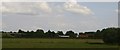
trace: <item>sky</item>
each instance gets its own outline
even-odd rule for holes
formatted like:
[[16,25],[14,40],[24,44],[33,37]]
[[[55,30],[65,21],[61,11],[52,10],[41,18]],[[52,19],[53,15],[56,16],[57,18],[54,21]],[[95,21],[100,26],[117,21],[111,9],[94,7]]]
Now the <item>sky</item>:
[[46,31],[51,30],[56,32],[57,31],[61,31],[65,32],[71,30],[77,33],[79,32],[92,31],[97,31],[95,30],[111,27],[117,27],[118,25],[118,3],[116,2],[78,2],[75,0],[71,0],[67,2],[36,2],[4,2],[1,4],[0,5],[2,5],[0,9],[1,9],[0,11],[2,11],[2,14],[0,14],[0,18],[2,19],[2,22],[0,22],[0,29],[1,27],[3,31],[17,31],[19,29],[26,30],[24,31],[31,30],[42,29]]

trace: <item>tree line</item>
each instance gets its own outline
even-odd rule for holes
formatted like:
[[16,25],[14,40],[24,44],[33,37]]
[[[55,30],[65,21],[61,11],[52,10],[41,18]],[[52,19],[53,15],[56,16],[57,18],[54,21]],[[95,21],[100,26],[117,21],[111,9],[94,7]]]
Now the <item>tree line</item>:
[[41,29],[37,29],[36,31],[31,30],[33,31],[24,31],[20,29],[19,28],[18,32],[14,32],[10,31],[11,32],[6,32],[2,31],[3,35],[2,38],[3,36],[3,38],[8,37],[10,37],[10,36],[4,35],[5,34],[11,34],[11,36],[11,37],[25,38],[58,38],[60,36],[69,36],[71,38],[77,38],[75,37],[79,34],[72,32],[74,31],[67,31],[64,35],[63,31],[57,31],[57,33],[53,32],[55,31],[48,30],[47,32],[43,32],[45,31]]
[[76,33],[72,31],[67,31],[65,34],[61,31],[57,31],[57,33],[56,33],[53,31],[48,30],[47,32],[43,32],[45,31],[41,29],[37,29],[36,31],[24,31],[20,29],[19,28],[18,32],[14,32],[10,31],[11,32],[6,32],[2,31],[2,38],[60,38],[60,36],[70,36],[67,38],[81,38],[80,35],[85,34],[94,35],[89,37],[89,35],[87,38],[103,39],[104,42],[107,43],[116,43],[120,44],[120,39],[119,41],[120,37],[120,28],[116,28],[112,27],[113,28],[107,28],[100,30],[94,31],[96,32],[88,32],[80,33]]

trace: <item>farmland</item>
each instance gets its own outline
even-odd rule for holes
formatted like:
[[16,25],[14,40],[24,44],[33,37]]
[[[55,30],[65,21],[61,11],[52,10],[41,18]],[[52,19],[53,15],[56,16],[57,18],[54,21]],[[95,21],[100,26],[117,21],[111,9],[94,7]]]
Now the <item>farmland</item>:
[[102,40],[100,39],[48,39],[50,38],[45,39],[41,38],[3,38],[2,41],[2,47],[5,48],[116,48],[119,46],[115,45],[110,45],[104,44]]

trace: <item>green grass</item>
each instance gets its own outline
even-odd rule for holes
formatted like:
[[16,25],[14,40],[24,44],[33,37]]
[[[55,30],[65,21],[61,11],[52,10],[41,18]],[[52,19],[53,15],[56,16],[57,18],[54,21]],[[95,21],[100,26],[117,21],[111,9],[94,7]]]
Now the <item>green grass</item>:
[[118,46],[117,45],[113,45],[101,44],[88,44],[91,43],[102,43],[104,42],[100,39],[43,39],[39,38],[41,39],[37,38],[3,38],[2,41],[3,39],[2,43],[2,47],[5,48],[117,48]]

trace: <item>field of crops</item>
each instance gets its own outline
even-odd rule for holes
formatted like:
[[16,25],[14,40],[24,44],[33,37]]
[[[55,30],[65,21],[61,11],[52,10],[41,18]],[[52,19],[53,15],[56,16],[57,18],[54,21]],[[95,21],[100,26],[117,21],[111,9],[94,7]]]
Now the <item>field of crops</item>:
[[103,41],[100,39],[47,39],[33,38],[3,38],[2,41],[3,39],[2,43],[2,47],[5,48],[116,48],[119,46],[115,45],[111,45],[103,44]]

